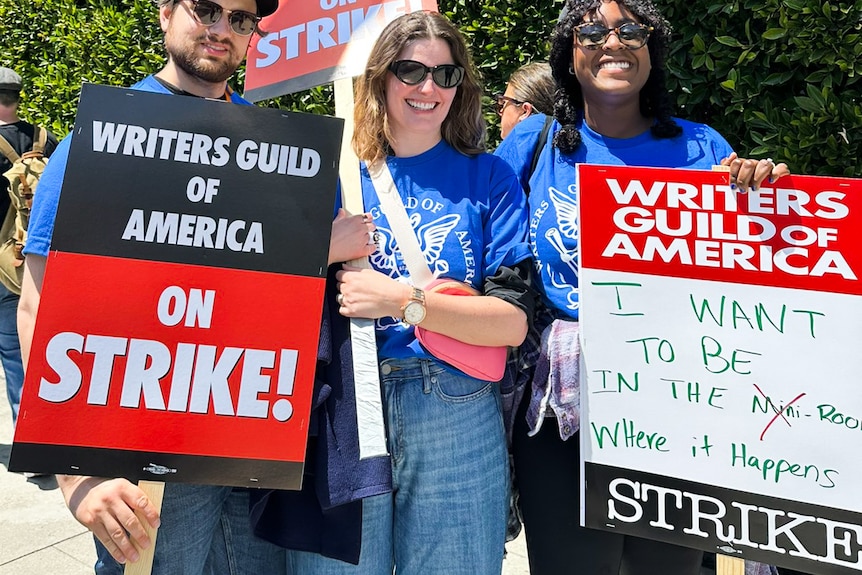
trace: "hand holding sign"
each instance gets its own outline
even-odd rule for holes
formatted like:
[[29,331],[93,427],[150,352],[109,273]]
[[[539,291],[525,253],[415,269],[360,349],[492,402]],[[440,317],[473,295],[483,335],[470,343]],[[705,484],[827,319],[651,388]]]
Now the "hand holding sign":
[[155,541],[155,530],[160,525],[159,510],[161,499],[160,494],[157,501],[148,496],[141,488],[124,479],[110,479],[91,477],[69,476],[58,476],[58,481],[67,505],[77,520],[91,531],[119,563],[135,562],[140,559],[139,549],[151,549]]
[[375,252],[377,246],[374,237],[376,227],[368,214],[349,215],[345,208],[340,208],[333,223],[332,235],[330,243],[329,263],[341,262],[366,258]]

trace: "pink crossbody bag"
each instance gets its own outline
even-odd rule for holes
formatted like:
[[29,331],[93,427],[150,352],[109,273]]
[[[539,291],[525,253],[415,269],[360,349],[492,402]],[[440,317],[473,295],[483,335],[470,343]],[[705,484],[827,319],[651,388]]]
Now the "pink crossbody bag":
[[[435,292],[461,296],[477,296],[482,294],[468,284],[456,280],[435,278],[427,264],[404,206],[385,161],[381,160],[369,166],[369,172],[382,209],[386,215],[396,242],[415,285],[420,286],[427,292]],[[436,358],[472,377],[488,381],[499,381],[504,374],[508,349],[504,346],[485,346],[470,344],[445,335],[430,331],[420,326],[415,326],[415,334],[422,347]]]

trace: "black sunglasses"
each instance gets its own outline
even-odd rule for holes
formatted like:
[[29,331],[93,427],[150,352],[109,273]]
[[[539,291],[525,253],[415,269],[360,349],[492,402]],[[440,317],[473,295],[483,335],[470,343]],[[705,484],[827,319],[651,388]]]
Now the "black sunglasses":
[[510,103],[516,106],[522,106],[525,102],[516,99],[505,95],[501,93],[498,93],[493,96],[494,100],[494,104],[496,113],[500,116],[502,116],[505,108],[508,103]]
[[223,13],[227,13],[230,27],[234,33],[243,36],[247,36],[253,33],[261,17],[255,14],[246,11],[238,10],[226,10],[218,4],[209,0],[189,0],[193,6],[192,12],[197,20],[201,25],[209,27],[215,24],[220,20]]
[[651,26],[632,22],[626,23],[614,28],[609,28],[601,24],[588,22],[575,27],[577,38],[580,44],[587,49],[595,50],[604,45],[607,41],[611,33],[615,33],[620,43],[625,47],[631,49],[637,49],[642,47],[647,43],[650,33],[655,29]]
[[409,85],[417,85],[424,81],[430,71],[434,83],[441,88],[455,88],[461,84],[465,75],[465,71],[463,67],[453,64],[445,64],[432,67],[425,66],[423,63],[412,60],[401,60],[393,63],[389,66],[389,70],[403,83]]

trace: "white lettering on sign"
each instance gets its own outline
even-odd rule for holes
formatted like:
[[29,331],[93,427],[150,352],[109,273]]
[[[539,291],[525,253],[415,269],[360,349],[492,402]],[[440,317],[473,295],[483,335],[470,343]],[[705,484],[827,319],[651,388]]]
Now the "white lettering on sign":
[[[230,139],[226,137],[213,138],[208,135],[156,128],[147,129],[139,126],[98,121],[94,120],[92,150],[96,152],[222,167],[230,161]],[[308,178],[316,176],[320,168],[320,154],[314,149],[248,140],[243,140],[236,148],[236,164],[243,170],[257,169],[264,174],[274,173]],[[190,182],[187,194],[190,200],[211,203],[220,182],[214,178],[201,187],[200,176]]]
[[228,149],[230,145],[230,138],[220,137],[213,140],[209,135],[156,128],[147,129],[139,126],[93,120],[93,151],[114,154],[168,160],[221,167],[228,163],[230,155]]
[[248,171],[256,167],[263,173],[275,173],[304,177],[314,177],[320,170],[320,155],[316,150],[283,145],[264,143],[259,144],[250,140],[245,140],[238,145],[236,163],[242,169]]
[[[611,522],[637,523],[643,519],[647,510],[656,510],[648,525],[670,531],[676,531],[703,538],[713,536],[736,547],[746,547],[774,552],[831,565],[838,565],[858,571],[862,569],[862,557],[858,551],[862,543],[862,526],[811,515],[802,515],[791,511],[730,501],[731,511],[721,499],[706,495],[658,486],[619,477],[610,482],[607,503],[607,519]],[[756,523],[766,526],[766,540],[754,542],[749,526]],[[816,549],[809,549],[805,543],[816,542]],[[671,522],[670,517],[678,517],[676,524]]]
[[122,236],[122,240],[175,245],[223,250],[228,249],[235,252],[264,253],[263,225],[259,222],[247,222],[243,220],[230,221],[225,218],[216,219],[207,216],[151,211],[148,217],[142,209],[133,209]]
[[[739,194],[729,186],[705,184],[700,186],[682,182],[652,181],[648,186],[636,178],[624,184],[610,177],[605,183],[619,206],[614,212],[613,221],[618,230],[607,243],[601,255],[606,258],[621,256],[632,260],[661,262],[695,266],[767,272],[779,271],[796,276],[822,277],[830,274],[857,281],[857,275],[841,252],[830,248],[839,240],[836,227],[819,227],[816,220],[841,220],[849,215],[844,193],[828,190],[811,194],[802,190],[764,187],[746,194]],[[791,216],[793,222],[781,227],[764,215]]]
[[[172,411],[205,414],[211,411],[218,415],[264,419],[270,415],[278,421],[288,421],[294,412],[289,398],[293,392],[298,351],[289,349],[271,350],[231,347],[218,348],[212,345],[178,343],[174,351],[162,342],[152,340],[61,332],[53,336],[46,347],[46,361],[58,377],[53,381],[44,377],[40,379],[38,395],[41,399],[54,403],[68,402],[85,388],[87,392],[87,404],[107,406],[112,380],[121,386],[119,403],[122,407],[161,411]],[[231,393],[229,380],[240,364],[238,393],[235,400]],[[85,356],[89,356],[93,366],[89,379],[85,383],[81,366]],[[260,397],[266,393],[280,396],[273,401]],[[113,377],[122,368],[122,378],[118,380]],[[171,371],[170,383],[166,386],[166,378]],[[115,360],[126,357],[125,363]]]
[[210,328],[215,297],[215,290],[190,289],[188,295],[180,286],[170,286],[161,293],[157,307],[157,317],[162,324],[170,327],[178,325],[185,318],[184,327],[193,327]]
[[856,275],[840,252],[827,250],[811,259],[808,249],[789,247],[776,250],[770,245],[761,245],[756,248],[747,244],[728,242],[697,240],[690,243],[680,237],[666,242],[661,237],[647,236],[639,247],[628,234],[616,233],[602,252],[602,257],[626,256],[632,260],[674,262],[685,265],[770,272],[776,269],[792,275],[820,277],[829,274],[836,274],[850,280],[857,280]]

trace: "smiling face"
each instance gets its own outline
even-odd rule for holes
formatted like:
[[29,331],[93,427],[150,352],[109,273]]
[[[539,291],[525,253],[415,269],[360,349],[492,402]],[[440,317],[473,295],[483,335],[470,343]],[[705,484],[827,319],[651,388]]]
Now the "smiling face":
[[[430,73],[419,83],[415,85],[405,84],[390,71],[387,75],[385,87],[386,95],[386,112],[393,141],[390,142],[397,155],[416,155],[436,145],[442,139],[441,128],[450,110],[458,88],[443,88],[435,84]],[[431,68],[444,64],[455,64],[448,43],[441,39],[418,39],[407,45],[399,54],[396,60],[415,60]]]
[[[235,71],[245,57],[251,36],[240,36],[231,30],[226,12],[214,25],[205,26],[198,22],[193,12],[193,3],[189,0],[182,0],[170,3],[160,9],[160,23],[165,36],[165,47],[169,57],[169,62],[165,69],[166,79],[182,89],[200,95],[195,89],[208,85],[223,93],[224,83]],[[242,10],[256,14],[256,0],[213,0],[226,10]]]
[[[651,66],[649,51],[647,46],[635,49],[628,48],[621,43],[616,33],[612,32],[602,46],[595,49],[589,49],[580,44],[576,35],[573,48],[573,68],[581,87],[586,105],[635,100],[636,101],[650,74]],[[595,11],[584,16],[583,22],[594,22],[610,28],[616,28],[627,22],[640,22],[628,9],[614,1],[601,3]]]

